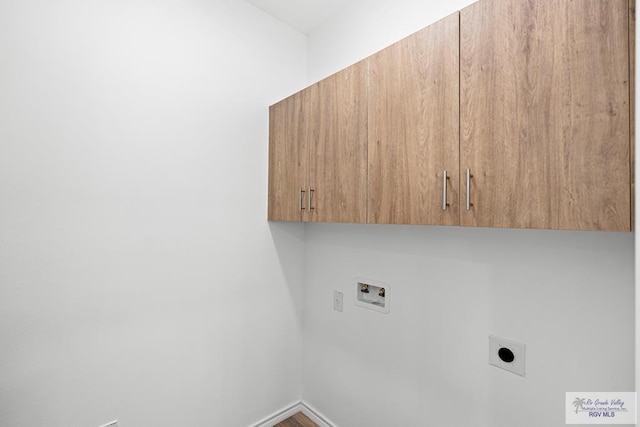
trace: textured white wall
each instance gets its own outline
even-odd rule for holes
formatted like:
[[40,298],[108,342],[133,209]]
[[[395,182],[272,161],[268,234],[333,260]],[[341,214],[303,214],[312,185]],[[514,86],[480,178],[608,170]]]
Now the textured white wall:
[[[559,427],[564,425],[564,392],[578,390],[634,390],[634,234],[428,227],[335,225],[307,225],[305,275],[303,398],[340,427],[361,426],[418,425],[494,427]],[[471,3],[471,1],[431,2],[378,0],[358,2],[309,35],[309,81],[318,80]],[[527,375],[524,379],[488,366],[488,337],[491,333],[527,344]],[[355,276],[387,281],[394,289],[390,315],[384,315],[353,305]],[[345,292],[344,314],[333,311],[331,306],[333,288]]]
[[245,2],[218,0],[55,0],[3,0],[0,4],[0,426],[97,426],[117,418],[125,426],[246,426],[300,398],[300,386],[303,228],[266,223],[268,105],[306,84],[306,38]]

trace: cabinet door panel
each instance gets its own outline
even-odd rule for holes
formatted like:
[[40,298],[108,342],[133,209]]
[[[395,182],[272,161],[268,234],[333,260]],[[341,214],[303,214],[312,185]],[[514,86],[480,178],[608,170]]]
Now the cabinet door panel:
[[[419,224],[459,224],[459,15],[456,13],[424,29],[381,51],[370,58],[369,139],[369,180],[368,223]],[[448,208],[443,211],[443,172],[448,172],[447,189]]]
[[627,0],[531,0],[482,0],[461,11],[461,178],[467,168],[471,168],[471,211],[462,210],[461,223],[465,225],[496,227],[600,230],[630,230],[630,178],[628,23]]
[[309,120],[312,115],[309,105],[314,90],[311,88],[297,93],[270,107],[269,156],[268,220],[279,221],[302,221],[306,219],[307,193],[306,187],[308,180],[309,168],[308,137],[309,129]]
[[310,147],[311,156],[310,185],[312,191],[311,210],[309,216],[309,221],[364,223],[366,219],[367,147],[367,62],[360,62],[317,83],[317,117],[313,120]]

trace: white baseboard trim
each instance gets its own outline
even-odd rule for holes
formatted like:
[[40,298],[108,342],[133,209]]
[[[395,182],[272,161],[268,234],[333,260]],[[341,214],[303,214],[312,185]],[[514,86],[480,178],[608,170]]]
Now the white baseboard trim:
[[297,401],[278,411],[259,422],[250,426],[251,427],[272,427],[282,421],[294,415],[294,414],[303,410],[302,406],[301,401]]
[[301,412],[308,417],[320,427],[338,427],[330,421],[327,417],[323,415],[316,409],[307,402],[301,401],[301,405],[302,409]]
[[292,416],[297,412],[301,412],[321,427],[338,427],[331,422],[311,405],[303,401],[297,401],[278,411],[259,422],[250,426],[251,427],[272,427],[277,424]]

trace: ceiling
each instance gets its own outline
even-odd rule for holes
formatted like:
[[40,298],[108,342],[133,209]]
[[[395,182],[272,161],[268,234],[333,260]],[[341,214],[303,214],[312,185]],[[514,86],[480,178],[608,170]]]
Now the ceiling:
[[348,5],[355,2],[357,0],[246,0],[251,4],[284,22],[303,33],[307,34],[313,29],[334,14]]

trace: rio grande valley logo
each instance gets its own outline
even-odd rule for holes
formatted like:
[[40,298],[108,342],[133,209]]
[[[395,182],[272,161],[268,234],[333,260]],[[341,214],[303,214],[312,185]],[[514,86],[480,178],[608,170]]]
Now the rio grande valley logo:
[[614,418],[618,412],[628,412],[628,409],[624,407],[626,403],[621,399],[615,399],[602,401],[598,399],[595,400],[577,397],[573,400],[573,405],[575,408],[575,413],[584,412],[589,412],[588,417],[603,417]]
[[596,393],[566,393],[567,404],[566,423],[569,424],[635,424],[636,420],[636,393],[612,393],[598,392]]

